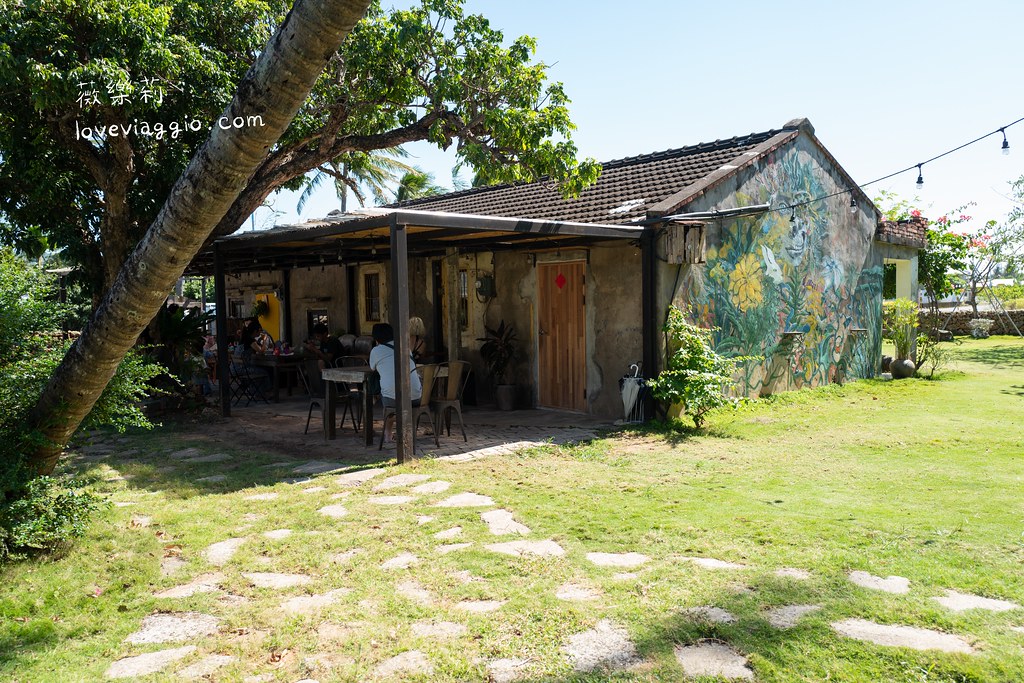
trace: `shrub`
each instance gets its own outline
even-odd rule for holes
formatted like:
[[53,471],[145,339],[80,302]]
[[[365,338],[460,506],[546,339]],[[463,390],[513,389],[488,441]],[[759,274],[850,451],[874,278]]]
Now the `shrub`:
[[894,344],[897,359],[909,359],[913,343],[916,337],[915,331],[918,327],[918,308],[916,304],[908,299],[900,299],[883,302],[883,336]]
[[713,344],[714,328],[702,328],[688,322],[681,310],[674,306],[669,309],[668,319],[662,330],[668,334],[670,353],[666,369],[649,383],[653,397],[674,404],[682,404],[686,413],[691,416],[696,427],[702,428],[707,412],[718,407],[737,404],[739,400],[728,395],[727,391],[736,384],[732,377],[739,362],[750,357],[726,358],[717,354]]

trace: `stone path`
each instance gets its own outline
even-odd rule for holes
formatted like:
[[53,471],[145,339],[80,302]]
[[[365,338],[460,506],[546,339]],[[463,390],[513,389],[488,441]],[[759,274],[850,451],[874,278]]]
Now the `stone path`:
[[124,641],[133,644],[162,643],[186,641],[214,633],[218,630],[219,622],[215,617],[195,612],[163,613],[153,614],[143,618],[140,630],[129,635]]
[[113,679],[124,678],[135,678],[162,671],[173,663],[187,656],[196,650],[196,646],[186,646],[177,648],[159,651],[121,659],[112,663],[105,673],[105,677]]
[[307,584],[313,580],[309,575],[259,572],[241,574],[253,585],[259,588],[278,589],[289,588]]
[[729,624],[736,623],[737,619],[733,614],[721,608],[712,606],[699,606],[681,609],[680,613],[691,617],[695,619],[717,624]]
[[211,545],[205,551],[206,558],[209,563],[218,566],[222,566],[228,563],[240,547],[244,544],[246,539],[242,538],[231,538],[224,541],[218,542]]
[[207,656],[195,663],[176,672],[176,677],[180,679],[190,680],[209,677],[220,668],[229,664],[236,660],[235,656],[225,655],[214,655]]
[[559,557],[565,554],[564,549],[552,540],[544,540],[540,541],[514,541],[510,542],[486,545],[485,548],[494,552],[515,556],[522,556],[527,555],[541,557]]
[[624,669],[639,662],[639,655],[626,630],[606,620],[600,620],[594,628],[571,636],[562,648],[568,657],[575,671],[585,673],[600,670],[614,671]]
[[372,496],[368,498],[369,502],[379,505],[402,505],[413,501],[415,497],[406,495],[394,495],[390,496],[382,495],[380,496]]
[[745,569],[746,565],[721,560],[713,558],[699,557],[681,557],[681,561],[692,563],[706,569],[713,569],[734,570]]
[[324,506],[317,511],[323,515],[334,518],[340,518],[346,516],[348,511],[345,506],[338,504]]
[[402,474],[389,477],[373,487],[373,491],[380,491],[400,487],[404,487],[424,482],[430,479],[430,475],[420,474]]
[[939,650],[945,652],[972,654],[974,650],[967,642],[958,636],[937,631],[915,627],[895,625],[884,625],[861,619],[849,619],[832,623],[831,627],[838,633],[851,638],[885,646],[902,647],[918,650]]
[[645,555],[636,552],[620,553],[612,553],[592,552],[585,555],[589,561],[598,566],[612,567],[633,568],[638,567],[648,562],[650,558]]
[[530,661],[523,659],[517,659],[507,658],[491,661],[488,665],[489,681],[492,683],[511,683],[522,677]]
[[358,486],[369,481],[377,476],[386,472],[384,468],[371,468],[347,473],[340,475],[335,478],[335,482],[342,486]]
[[161,598],[183,598],[190,597],[195,594],[213,592],[220,590],[220,585],[225,579],[225,575],[219,572],[212,573],[201,574],[188,583],[170,588],[154,593],[154,597]]
[[395,557],[382,563],[381,568],[385,570],[406,569],[418,562],[418,558],[414,555],[410,553],[403,553]]
[[281,606],[283,611],[290,614],[308,614],[328,606],[334,603],[352,590],[345,588],[339,588],[326,593],[306,596],[300,596],[291,598],[284,601]]
[[876,576],[864,571],[851,571],[848,576],[849,580],[856,585],[866,588],[896,594],[904,594],[909,593],[909,580],[903,577],[895,576],[890,576],[886,578]]
[[953,590],[946,590],[946,596],[932,598],[941,605],[951,610],[960,612],[975,609],[979,609],[998,612],[1009,611],[1022,608],[1019,604],[1009,601],[989,598],[968,594],[961,593]]
[[384,661],[375,668],[374,673],[377,678],[392,679],[403,673],[410,673],[428,675],[433,672],[433,666],[424,653],[416,650],[410,650],[402,653]]
[[491,533],[495,535],[507,535],[516,534],[525,535],[530,533],[530,529],[514,520],[512,513],[507,510],[501,509],[497,509],[480,514],[482,519],[487,525]]
[[489,497],[473,493],[461,493],[434,504],[434,507],[457,508],[462,507],[491,507],[495,505],[494,501]]
[[821,609],[821,605],[791,605],[772,608],[765,613],[765,617],[772,626],[779,629],[787,629],[795,627],[798,621],[804,616]]
[[411,625],[411,631],[415,636],[420,637],[430,638],[438,640],[450,640],[468,633],[468,629],[465,625],[453,622],[445,621],[439,622],[416,622]]
[[721,643],[703,643],[689,646],[677,646],[674,651],[676,659],[687,675],[692,677],[705,676],[713,676],[729,679],[754,680],[754,673],[748,666],[746,658],[729,646]]
[[462,526],[456,526],[446,530],[434,533],[433,538],[441,540],[450,540],[461,535],[462,533]]
[[600,597],[601,593],[596,589],[586,586],[574,583],[564,583],[554,592],[557,599],[568,601],[587,601],[594,600]]

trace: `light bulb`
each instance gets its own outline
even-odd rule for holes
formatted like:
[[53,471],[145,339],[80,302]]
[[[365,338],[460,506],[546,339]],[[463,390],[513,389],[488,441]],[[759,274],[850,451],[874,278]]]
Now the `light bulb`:
[[919,171],[919,174],[916,182],[916,186],[918,190],[923,189],[924,182],[921,167],[921,163],[917,167]]
[[855,197],[851,196],[849,208],[849,212],[852,214],[856,214],[858,209]]

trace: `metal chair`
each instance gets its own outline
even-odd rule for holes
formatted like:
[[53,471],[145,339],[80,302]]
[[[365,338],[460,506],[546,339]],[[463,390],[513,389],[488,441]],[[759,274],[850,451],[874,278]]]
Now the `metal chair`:
[[261,377],[257,377],[251,366],[246,363],[237,363],[232,360],[229,365],[230,388],[232,392],[231,397],[233,404],[237,405],[243,397],[246,398],[246,406],[255,401],[269,402],[264,394],[260,385]]
[[[314,394],[305,373],[300,367],[299,375],[310,397],[309,406],[304,434],[308,434],[308,429],[314,408],[320,408],[323,427],[326,436],[327,427],[326,422],[326,384],[322,383],[324,394]],[[356,407],[359,403],[353,403],[353,399],[347,385],[343,383],[345,390],[338,392],[337,402],[343,404],[344,408],[340,422],[343,427],[347,415],[351,412],[354,432],[359,432],[356,414]]]
[[353,334],[343,334],[338,338],[341,345],[344,355],[349,355],[353,353],[356,336]]
[[442,417],[445,421],[448,435],[450,437],[451,413],[454,411],[458,417],[465,443],[468,439],[462,415],[462,397],[469,375],[470,363],[463,361],[453,361],[446,363],[442,363],[439,367],[448,367],[448,372],[445,386],[438,397],[433,398],[430,402],[437,419],[435,431],[440,431]]
[[[434,364],[417,366],[416,371],[421,375],[421,394],[420,405],[413,408],[414,428],[413,426],[414,439],[421,418],[426,415],[431,425],[436,447],[439,447],[438,430],[431,407],[430,397],[432,396],[437,378],[438,365]],[[396,407],[386,407],[384,413],[382,431],[378,450],[382,450],[385,437],[388,432],[388,421],[394,419],[396,414]]]
[[361,335],[354,340],[353,347],[353,351],[354,355],[368,357],[374,345],[373,337],[369,335]]

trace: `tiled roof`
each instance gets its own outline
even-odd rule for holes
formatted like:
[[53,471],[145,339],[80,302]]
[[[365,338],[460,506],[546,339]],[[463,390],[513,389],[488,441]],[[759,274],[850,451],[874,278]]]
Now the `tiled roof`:
[[615,224],[628,224],[644,218],[648,208],[717,170],[782,131],[771,130],[766,132],[605,162],[598,182],[583,191],[578,198],[563,199],[555,183],[545,180],[524,184],[483,187],[389,205],[409,209],[507,217]]

